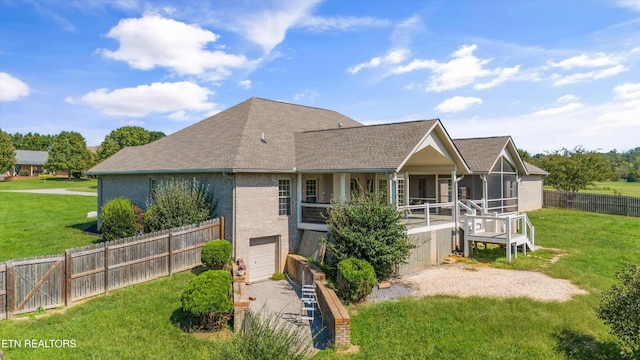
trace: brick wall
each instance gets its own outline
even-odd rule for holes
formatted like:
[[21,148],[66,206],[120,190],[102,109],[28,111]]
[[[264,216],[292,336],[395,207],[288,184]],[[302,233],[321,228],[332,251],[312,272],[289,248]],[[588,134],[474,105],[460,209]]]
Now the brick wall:
[[233,329],[235,333],[241,331],[243,322],[249,310],[249,301],[246,289],[245,276],[236,276],[238,267],[234,262],[233,267],[233,301],[234,305],[233,320]]
[[303,257],[295,254],[288,254],[287,261],[285,270],[290,277],[299,283],[303,272],[305,272],[305,279],[312,273],[316,278],[316,293],[318,300],[318,305],[321,311],[323,323],[329,336],[330,340],[334,342],[334,346],[336,350],[348,349],[351,345],[350,336],[350,328],[351,320],[347,310],[340,300],[335,292],[330,288],[325,280],[325,274],[310,263]]

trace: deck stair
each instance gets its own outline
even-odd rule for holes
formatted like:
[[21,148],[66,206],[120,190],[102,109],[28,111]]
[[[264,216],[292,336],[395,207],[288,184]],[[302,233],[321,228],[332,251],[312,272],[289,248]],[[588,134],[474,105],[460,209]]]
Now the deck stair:
[[312,277],[312,281],[309,285],[305,283],[305,272],[302,273],[301,298],[301,309],[300,320],[309,321],[313,322],[315,315],[316,305],[317,303],[315,277]]
[[464,236],[464,253],[465,257],[469,257],[471,248],[474,242],[490,243],[504,245],[506,249],[506,260],[510,264],[512,256],[517,257],[517,253],[518,247],[521,247],[524,255],[528,249],[533,252],[535,248],[535,237],[534,228],[531,224],[526,214],[509,213],[507,214],[497,214],[476,215],[465,214],[463,222]]

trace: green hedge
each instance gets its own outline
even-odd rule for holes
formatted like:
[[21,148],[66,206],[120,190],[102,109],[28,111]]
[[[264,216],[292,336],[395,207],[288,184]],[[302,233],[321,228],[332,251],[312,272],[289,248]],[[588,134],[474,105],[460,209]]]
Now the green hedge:
[[376,284],[376,274],[373,266],[366,261],[354,258],[349,258],[339,262],[337,266],[337,274],[338,292],[343,299],[348,303],[357,302],[363,299],[371,293],[373,288]]
[[190,281],[181,296],[182,309],[193,316],[200,327],[206,329],[219,330],[229,320],[233,307],[231,288],[232,280],[231,274],[227,271],[221,270],[209,270],[197,276]]
[[133,205],[131,201],[122,197],[119,197],[108,202],[104,205],[101,212],[102,228],[102,236],[105,241],[129,237],[137,234],[136,219],[134,212]]
[[201,261],[211,269],[216,269],[220,270],[228,268],[228,265],[231,263],[232,247],[229,241],[225,240],[213,240],[204,245],[201,255]]

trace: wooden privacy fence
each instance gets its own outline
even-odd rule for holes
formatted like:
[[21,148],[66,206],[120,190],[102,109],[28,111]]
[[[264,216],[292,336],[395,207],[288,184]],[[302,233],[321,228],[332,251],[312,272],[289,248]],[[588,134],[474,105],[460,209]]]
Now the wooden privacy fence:
[[0,264],[0,321],[15,315],[70,305],[75,301],[87,298],[113,290],[190,269],[201,264],[201,249],[208,241],[224,238],[224,218],[219,218],[192,225],[106,242],[66,250],[64,255],[43,256],[25,259],[11,260]]
[[640,217],[640,197],[633,197],[614,195],[566,192],[551,190],[544,190],[543,203],[543,207],[553,207],[599,213]]

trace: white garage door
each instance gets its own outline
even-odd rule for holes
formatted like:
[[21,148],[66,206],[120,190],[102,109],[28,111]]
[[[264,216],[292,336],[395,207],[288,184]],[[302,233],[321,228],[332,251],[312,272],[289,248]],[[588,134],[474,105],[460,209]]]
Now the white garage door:
[[267,237],[250,239],[249,263],[248,265],[249,269],[250,281],[255,281],[268,278],[275,272],[277,272],[276,265],[276,257],[277,253],[276,248],[278,241],[278,236],[273,236],[271,237]]

